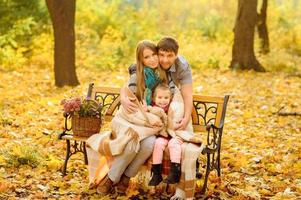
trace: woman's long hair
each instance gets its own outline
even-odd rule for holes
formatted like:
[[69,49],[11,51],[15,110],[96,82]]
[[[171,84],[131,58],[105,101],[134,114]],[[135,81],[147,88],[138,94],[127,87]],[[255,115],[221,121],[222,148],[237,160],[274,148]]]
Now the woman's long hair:
[[[149,49],[156,53],[157,54],[158,54],[158,50],[156,45],[152,42],[148,40],[143,40],[138,43],[136,50],[136,68],[137,84],[137,88],[136,95],[139,101],[142,101],[144,97],[145,86],[144,73],[143,53],[145,49]],[[158,71],[159,76],[162,82],[163,83],[167,84],[167,79],[165,70],[162,69],[160,65],[156,68],[156,71]]]

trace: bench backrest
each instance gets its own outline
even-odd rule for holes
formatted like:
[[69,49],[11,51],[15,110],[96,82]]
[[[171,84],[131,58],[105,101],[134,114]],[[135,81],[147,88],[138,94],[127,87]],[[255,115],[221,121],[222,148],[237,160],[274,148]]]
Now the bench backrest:
[[[193,104],[192,117],[193,127],[195,132],[201,131],[201,132],[205,131],[208,124],[213,124],[217,126],[223,125],[226,111],[227,103],[230,95],[226,95],[223,97],[207,96],[195,94],[193,96]],[[120,105],[120,88],[104,87],[94,87],[94,83],[90,83],[87,96],[91,98],[101,102],[104,107],[103,111],[104,121],[111,121],[115,113],[118,109]]]

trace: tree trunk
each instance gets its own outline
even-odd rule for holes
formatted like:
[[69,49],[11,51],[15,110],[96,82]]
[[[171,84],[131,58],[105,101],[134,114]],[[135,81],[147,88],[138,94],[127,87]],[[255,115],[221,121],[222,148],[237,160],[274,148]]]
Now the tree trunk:
[[266,22],[267,16],[267,12],[268,0],[263,0],[262,2],[262,6],[260,12],[258,16],[257,27],[258,33],[260,40],[261,45],[260,48],[260,52],[264,54],[267,54],[269,51],[269,39],[267,26]]
[[238,6],[236,20],[234,30],[234,42],[232,50],[232,60],[230,66],[231,69],[241,69],[243,70],[248,69],[254,69],[255,71],[264,72],[265,70],[258,61],[255,56],[254,49],[254,35],[255,27],[257,20],[257,0],[238,0]]
[[75,33],[74,29],[75,17],[75,0],[46,0],[46,2],[50,15],[52,22],[54,34],[54,65],[55,81],[55,85],[59,87],[63,87],[64,85],[75,86],[79,84],[75,68]]

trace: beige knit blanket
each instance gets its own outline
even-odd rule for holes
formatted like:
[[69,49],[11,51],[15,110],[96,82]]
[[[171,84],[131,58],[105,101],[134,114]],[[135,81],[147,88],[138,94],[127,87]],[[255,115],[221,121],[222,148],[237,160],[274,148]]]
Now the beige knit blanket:
[[160,134],[167,136],[166,134],[167,120],[163,120],[164,118],[163,113],[154,108],[151,112],[144,111],[141,104],[133,93],[128,89],[126,89],[126,96],[136,98],[134,102],[138,107],[138,111],[134,113],[127,113],[122,106],[119,109],[112,120],[110,126],[112,130],[98,134],[92,135],[86,142],[87,149],[90,186],[94,187],[99,184],[108,172],[111,162],[115,156],[122,154],[126,146],[128,146],[137,152],[140,150],[140,141],[152,135]]
[[201,135],[193,133],[192,119],[189,123],[185,130],[174,130],[175,125],[180,122],[180,121],[184,116],[184,103],[183,98],[179,89],[175,87],[175,90],[174,95],[169,107],[168,112],[168,127],[167,131],[170,136],[180,138],[184,141],[189,142],[200,144],[202,143],[202,140]]

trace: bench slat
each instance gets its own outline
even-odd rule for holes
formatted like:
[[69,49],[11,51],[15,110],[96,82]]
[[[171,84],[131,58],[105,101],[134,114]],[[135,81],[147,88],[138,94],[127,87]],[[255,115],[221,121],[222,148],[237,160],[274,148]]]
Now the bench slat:
[[219,126],[220,125],[223,109],[223,101],[222,103],[218,103],[217,108],[216,119],[214,124],[215,126]]
[[121,89],[122,88],[112,87],[93,87],[92,93],[92,97],[94,97],[96,92],[111,94],[119,94]]
[[193,101],[208,103],[223,103],[224,101],[224,97],[216,96],[207,96],[198,94],[194,94],[193,97]]
[[[83,142],[87,142],[85,141],[90,137],[83,137],[71,135],[65,135],[61,137],[62,139],[67,140],[74,140]],[[108,130],[103,130],[105,131],[100,131],[99,134],[103,134],[107,132],[112,132]]]
[[74,140],[84,142],[89,138],[87,137],[83,137],[71,135],[65,135],[61,137],[62,139],[67,140]]
[[198,125],[193,125],[193,129],[194,133],[199,132],[206,132],[206,126]]

